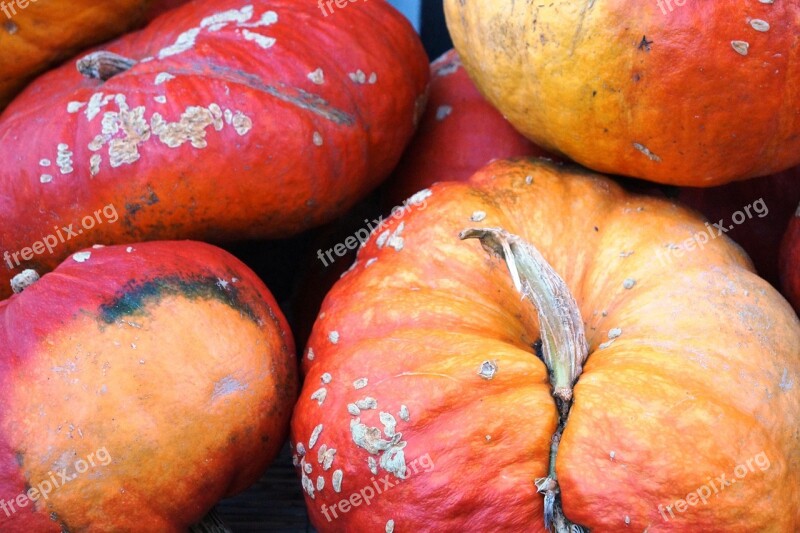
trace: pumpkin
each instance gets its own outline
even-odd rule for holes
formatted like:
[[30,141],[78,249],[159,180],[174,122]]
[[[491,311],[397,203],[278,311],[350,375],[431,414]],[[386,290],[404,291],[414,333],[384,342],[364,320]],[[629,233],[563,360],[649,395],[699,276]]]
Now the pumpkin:
[[[595,531],[796,531],[800,525],[800,387],[800,321],[777,292],[754,273],[747,257],[724,236],[698,245],[706,226],[695,213],[660,199],[631,195],[603,176],[538,160],[493,162],[465,183],[442,182],[414,195],[427,201],[426,210],[411,210],[377,230],[359,254],[355,266],[333,288],[324,301],[303,360],[305,382],[293,416],[291,438],[311,520],[320,531],[545,531],[545,520],[559,532],[574,524]],[[489,255],[476,241],[459,239],[476,236],[506,263]],[[720,475],[737,483],[709,485]]]
[[243,490],[257,480],[283,445],[297,389],[297,369],[292,336],[271,294],[254,273],[226,252],[206,244],[185,241],[145,243],[89,249],[74,254],[53,272],[30,285],[17,276],[22,292],[0,303],[0,440],[0,530],[5,532],[116,531],[183,531],[200,519],[219,499]]
[[782,243],[780,262],[780,271],[784,292],[789,300],[793,305],[796,311],[800,314],[800,203],[794,215],[790,222]]
[[87,47],[119,35],[142,20],[145,8],[152,2],[148,0],[111,0],[102,2],[79,0],[66,2],[61,0],[7,0],[0,4],[0,77],[0,111],[5,108],[14,96],[31,80],[45,69]]
[[761,178],[732,183],[718,187],[708,188],[685,187],[679,189],[674,196],[680,202],[701,212],[715,227],[715,235],[722,233],[731,238],[745,250],[753,261],[759,276],[778,287],[778,253],[784,229],[800,201],[800,189],[797,185],[800,174],[800,166],[787,171]]
[[189,2],[191,0],[160,0],[152,5],[145,15],[147,21],[151,21],[166,12]]
[[796,52],[800,5],[796,2],[750,2],[744,3],[645,1],[531,3],[444,0],[446,20],[456,49],[478,88],[520,132],[540,146],[596,170],[677,185],[705,187],[778,172],[800,163],[800,60]]
[[[7,109],[0,125],[0,216],[9,230],[0,235],[0,251],[12,254],[11,264],[5,261],[0,286],[24,267],[46,272],[71,252],[98,242],[105,244],[184,238],[214,241],[286,237],[335,218],[378,184],[395,166],[422,110],[429,73],[427,59],[419,39],[406,19],[383,0],[350,5],[346,14],[322,17],[316,4],[296,0],[256,1],[244,6],[231,0],[199,0],[165,13],[140,32],[125,37],[79,59],[77,72],[74,61],[41,77]],[[54,234],[59,240],[44,253],[20,252]],[[96,213],[107,206],[118,220],[113,222]]]
[[428,104],[417,132],[387,184],[386,196],[389,210],[414,193],[438,181],[450,180],[465,181],[477,170],[492,160],[520,156],[548,156],[549,154],[529,141],[515,130],[494,107],[483,98],[465,71],[456,51],[451,49],[431,64],[431,79]]

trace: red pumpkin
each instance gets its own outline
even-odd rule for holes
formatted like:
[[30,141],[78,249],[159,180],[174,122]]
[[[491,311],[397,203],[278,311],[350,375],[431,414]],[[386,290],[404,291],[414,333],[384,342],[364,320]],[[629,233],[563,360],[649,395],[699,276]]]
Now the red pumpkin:
[[699,211],[712,223],[718,226],[714,231],[715,235],[724,234],[732,239],[746,251],[753,261],[759,275],[774,285],[778,287],[778,252],[783,232],[800,200],[800,166],[788,171],[768,176],[712,188],[681,188],[676,196],[679,201]]
[[[360,252],[355,267],[336,284],[324,302],[303,362],[306,379],[291,422],[294,452],[312,522],[319,531],[545,531],[545,510],[552,520],[583,525],[594,531],[797,531],[800,526],[800,357],[800,321],[780,295],[754,272],[746,256],[724,236],[710,241],[702,248],[685,246],[685,240],[707,230],[697,214],[663,200],[631,195],[603,176],[539,161],[493,162],[466,183],[440,183],[419,194],[427,197],[427,209],[411,210],[376,233]],[[504,254],[508,266],[488,255],[477,242],[459,240],[460,231],[476,228],[486,236],[501,228],[514,235],[501,243],[484,241],[494,253]],[[712,489],[709,482],[723,475],[737,483]],[[529,290],[544,283],[551,294]]]
[[84,250],[18,294],[0,303],[0,516],[0,531],[11,533],[78,531],[141,531],[178,532],[199,521],[218,500],[243,490],[257,480],[283,445],[298,385],[293,339],[280,310],[266,287],[246,266],[222,250],[195,242],[155,242]]
[[598,171],[635,177],[672,185],[706,187],[778,172],[800,164],[800,58],[797,53],[800,6],[796,1],[725,2],[658,0],[619,0],[557,3],[444,0],[445,14],[454,46],[479,89],[521,133],[540,146]]
[[151,21],[166,12],[188,3],[191,0],[159,0],[152,4],[145,15],[147,21]]
[[389,181],[387,195],[389,208],[396,206],[414,193],[438,181],[465,181],[477,170],[492,160],[520,156],[552,156],[529,141],[515,130],[496,109],[485,100],[470,79],[455,50],[450,50],[431,64],[431,81],[428,105],[420,123],[419,129]]
[[[43,76],[10,106],[0,120],[0,217],[4,222],[0,252],[20,253],[2,268],[0,286],[23,267],[46,271],[71,252],[99,241],[107,244],[159,239],[192,238],[215,241],[288,236],[337,217],[382,180],[396,164],[421,112],[429,72],[427,59],[419,39],[406,19],[383,0],[351,4],[346,12],[323,17],[316,4],[297,0],[257,1],[244,6],[231,0],[198,0],[164,14],[145,29],[105,46],[103,54],[91,54],[78,61],[84,77],[72,62]],[[44,252],[20,251],[72,224],[73,231]],[[82,228],[82,221],[108,205],[119,213],[119,220]]]
[[784,293],[793,305],[796,311],[800,314],[800,204],[798,206],[794,216],[791,220],[783,241],[780,260],[781,278]]

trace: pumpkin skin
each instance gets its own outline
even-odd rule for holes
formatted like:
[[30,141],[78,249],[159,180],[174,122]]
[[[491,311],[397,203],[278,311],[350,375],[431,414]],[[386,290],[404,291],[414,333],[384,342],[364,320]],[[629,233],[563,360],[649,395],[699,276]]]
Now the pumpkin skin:
[[492,160],[521,156],[550,156],[547,152],[533,144],[515,130],[494,107],[485,100],[470,79],[460,60],[456,51],[451,49],[431,64],[431,79],[428,104],[417,132],[387,184],[387,208],[391,209],[416,192],[438,181],[465,181],[477,170]]
[[800,314],[800,203],[794,215],[790,222],[782,243],[780,260],[781,280],[784,293],[788,299],[793,305],[798,314]]
[[[796,186],[800,178],[800,168],[796,167],[787,171],[765,177],[734,183],[712,188],[680,188],[676,196],[678,201],[701,212],[710,222],[718,224],[720,220],[724,220],[723,228],[727,231],[726,235],[732,239],[745,250],[753,262],[759,275],[775,286],[779,286],[778,265],[778,254],[783,233],[789,220],[800,202],[800,187]],[[732,218],[738,210],[747,217],[739,224],[734,224]],[[744,210],[749,207],[750,217]]]
[[66,2],[61,0],[37,0],[21,10],[14,1],[5,3],[14,6],[16,14],[12,13],[8,7],[11,19],[0,11],[0,112],[5,108],[14,96],[32,79],[47,68],[85,48],[123,33],[143,20],[144,11],[152,2],[141,0],[111,0],[100,3],[88,0],[78,0]]
[[[42,482],[51,470],[61,485],[36,504],[7,513],[0,509],[0,530],[5,532],[116,531],[183,531],[200,520],[219,499],[245,489],[258,479],[283,444],[297,390],[297,364],[291,332],[270,293],[254,273],[225,251],[197,242],[153,242],[86,250],[92,255],[80,263],[73,257],[20,294],[0,303],[0,399],[5,407],[0,414],[0,501],[9,502]],[[103,449],[108,461],[97,454],[95,467],[67,482],[59,481],[61,468],[69,468],[67,475],[76,475],[81,467],[75,462]]]
[[157,2],[152,4],[145,15],[146,20],[149,22],[166,12],[188,3],[191,0],[160,0]]
[[[595,531],[795,531],[800,524],[800,449],[796,427],[800,409],[800,322],[782,297],[754,272],[746,256],[724,236],[663,265],[656,257],[706,227],[695,213],[663,200],[630,195],[606,178],[576,169],[567,169],[540,161],[497,161],[478,172],[468,183],[438,183],[425,193],[428,205],[382,227],[360,252],[355,267],[336,284],[324,302],[303,361],[305,383],[293,415],[292,435],[298,462],[312,473],[302,474],[311,521],[321,531],[375,531],[392,520],[396,531],[542,531],[542,497],[535,492],[534,479],[546,475],[550,440],[558,420],[547,371],[532,346],[539,337],[537,317],[513,287],[506,266],[487,255],[476,241],[458,241],[459,231],[472,227],[503,227],[534,244],[568,284],[583,316],[590,355],[574,390],[574,403],[561,441],[556,466],[566,517]],[[719,492],[713,501],[664,521],[658,510],[707,483],[709,477],[726,473],[764,450],[772,465]],[[380,413],[392,414],[402,443],[408,478],[400,482],[382,466],[371,473],[367,459],[384,460],[354,443],[389,439]],[[374,478],[384,492],[333,518],[330,507],[373,483]],[[352,416],[347,405],[370,397],[377,405]],[[477,375],[486,360],[497,362],[492,380]],[[317,463],[331,448],[336,450],[328,470]],[[612,327],[623,330],[610,346],[602,348]],[[333,474],[342,472],[340,491],[331,490]],[[396,473],[400,459],[385,464]],[[420,468],[426,455],[434,468]],[[384,477],[397,486],[383,489]],[[309,441],[321,423],[314,446]],[[408,421],[399,416],[406,405]]]
[[669,0],[641,2],[610,0],[599,3],[571,1],[550,4],[445,0],[445,16],[455,47],[478,88],[520,132],[543,148],[563,154],[589,168],[668,184],[702,187],[776,173],[800,163],[800,72],[796,36],[800,18],[800,6],[795,2],[689,2],[679,7]]
[[[121,215],[118,223],[100,225],[60,245],[52,255],[44,253],[13,267],[48,271],[70,252],[99,242],[105,244],[185,238],[216,242],[289,236],[337,217],[379,183],[396,164],[421,112],[429,73],[427,58],[417,35],[406,19],[383,0],[353,4],[346,16],[323,17],[315,4],[293,0],[251,2],[252,11],[231,0],[200,0],[163,14],[145,29],[110,44],[103,49],[141,62],[104,82],[80,76],[72,62],[41,77],[7,109],[0,123],[0,215],[9,231],[0,235],[0,250],[14,252],[107,205],[114,205]],[[10,270],[6,263],[0,285],[6,286]],[[84,105],[93,98],[106,106]]]

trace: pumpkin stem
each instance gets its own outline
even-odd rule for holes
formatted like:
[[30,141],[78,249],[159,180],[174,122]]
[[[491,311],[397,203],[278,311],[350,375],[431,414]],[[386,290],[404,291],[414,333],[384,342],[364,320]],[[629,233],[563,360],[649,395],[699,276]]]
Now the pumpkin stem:
[[137,64],[137,61],[125,57],[108,51],[98,51],[89,54],[78,60],[76,64],[78,70],[84,77],[106,81],[112,77],[128,70]]
[[39,274],[34,269],[26,269],[12,278],[11,283],[11,287],[14,294],[20,293],[38,281],[40,278]]
[[232,533],[232,530],[223,522],[214,509],[212,509],[198,524],[194,525],[189,528],[189,533]]
[[572,387],[582,371],[582,366],[588,354],[588,347],[585,336],[583,323],[578,306],[565,283],[534,246],[502,229],[485,228],[481,229],[467,229],[460,234],[460,239],[477,238],[486,250],[501,257],[506,263],[516,288],[524,297],[528,297],[536,307],[540,325],[544,361],[549,371],[554,396],[568,404],[572,398]]
[[544,495],[544,520],[546,529],[558,533],[573,533],[585,531],[583,527],[571,523],[563,513],[555,468],[558,449],[572,403],[574,385],[581,373],[588,351],[583,322],[577,303],[565,283],[534,246],[519,237],[499,228],[478,228],[461,231],[460,239],[477,238],[488,252],[495,254],[505,261],[516,289],[536,307],[542,340],[543,359],[548,369],[553,393],[559,413],[559,425],[551,440],[548,476],[534,480],[538,492]]

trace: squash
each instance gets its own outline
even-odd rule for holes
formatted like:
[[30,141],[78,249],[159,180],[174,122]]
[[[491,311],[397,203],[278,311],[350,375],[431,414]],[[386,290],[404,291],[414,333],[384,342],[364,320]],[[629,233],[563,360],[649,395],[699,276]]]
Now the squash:
[[166,12],[189,2],[191,0],[160,0],[152,4],[145,15],[147,22],[151,21]]
[[520,132],[544,149],[560,153],[589,168],[668,184],[701,187],[772,174],[800,164],[800,57],[797,53],[797,29],[800,24],[800,5],[796,2],[674,2],[670,0],[585,2],[576,0],[554,3],[445,0],[446,21],[456,49],[478,88]]
[[219,499],[241,491],[256,481],[283,445],[298,385],[293,339],[281,311],[263,283],[247,267],[226,252],[206,244],[185,241],[148,243],[88,249],[72,255],[59,268],[31,284],[30,270],[14,279],[20,293],[0,303],[0,450],[0,529],[4,532],[119,531],[180,532],[199,521]]
[[[796,531],[800,526],[800,357],[800,321],[776,290],[754,273],[747,257],[724,236],[698,245],[707,227],[695,213],[663,200],[631,195],[603,176],[538,160],[493,162],[465,183],[442,182],[416,194],[428,202],[425,210],[409,210],[377,231],[360,252],[356,264],[326,296],[303,360],[305,382],[291,422],[294,453],[312,522],[321,531],[546,531],[567,531],[570,523],[597,531]],[[497,260],[466,237],[479,237]],[[737,483],[709,485],[720,476]]]
[[108,0],[101,2],[86,0],[76,0],[67,2],[62,0],[8,0],[0,3],[0,92],[0,112],[5,108],[14,96],[32,79],[47,68],[89,46],[99,43],[123,33],[143,20],[144,9],[151,4],[151,0]]
[[428,104],[420,122],[418,130],[386,185],[386,208],[391,209],[416,192],[438,181],[465,181],[477,170],[492,160],[520,156],[552,156],[529,141],[515,130],[496,109],[483,98],[465,71],[456,51],[451,49],[431,64],[431,79]]
[[800,314],[800,203],[794,215],[790,222],[782,243],[780,261],[780,270],[782,285],[786,296],[793,305],[796,311]]
[[[80,58],[77,72],[74,61],[43,76],[8,108],[0,124],[0,214],[6,231],[0,234],[0,252],[9,251],[13,260],[0,270],[0,286],[6,286],[9,276],[27,267],[46,272],[71,252],[90,245],[187,238],[217,242],[248,239],[287,237],[337,217],[385,178],[397,162],[423,108],[429,74],[427,57],[416,33],[406,19],[383,0],[352,4],[344,15],[321,17],[316,4],[296,0],[256,1],[245,5],[231,0],[197,0],[166,13],[141,30]],[[59,242],[44,253],[21,252],[54,234]],[[119,214],[116,222],[95,214],[104,207]]]

